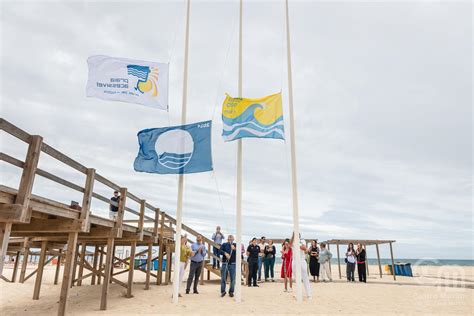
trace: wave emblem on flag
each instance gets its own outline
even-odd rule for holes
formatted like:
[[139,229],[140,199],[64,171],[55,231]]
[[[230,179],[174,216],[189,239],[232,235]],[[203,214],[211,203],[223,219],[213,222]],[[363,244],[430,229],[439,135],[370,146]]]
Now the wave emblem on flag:
[[206,121],[186,125],[147,129],[141,131],[137,134],[139,143],[139,151],[134,163],[134,171],[143,172],[163,174],[177,174],[194,173],[212,171],[211,133],[212,121]]
[[158,68],[154,67],[143,66],[137,65],[127,65],[128,74],[136,77],[139,79],[134,89],[142,93],[146,93],[151,91],[151,96],[155,98],[158,94],[157,84],[158,80]]
[[284,139],[284,124],[283,117],[281,93],[277,93],[272,95],[257,99],[239,98],[233,98],[227,94],[224,100],[222,112],[223,126],[223,131],[222,135],[225,141],[232,141],[241,138],[265,138]]
[[94,97],[106,100],[127,102],[144,105],[164,110],[168,110],[168,89],[169,65],[167,64],[154,62],[112,57],[101,55],[89,56],[88,61],[89,74],[86,89],[86,93],[88,97]]

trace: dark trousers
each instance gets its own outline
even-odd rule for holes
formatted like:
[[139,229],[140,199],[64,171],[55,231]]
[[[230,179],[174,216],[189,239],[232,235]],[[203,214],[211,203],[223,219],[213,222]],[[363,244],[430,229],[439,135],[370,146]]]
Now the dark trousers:
[[[217,265],[217,268],[220,268],[220,261],[215,258],[211,259],[213,260],[213,268],[216,268]],[[213,254],[218,257],[220,256],[219,253],[219,249],[215,247],[213,247]]]
[[264,266],[265,280],[267,280],[270,276],[272,280],[274,277],[274,271],[275,257],[271,258],[265,258],[264,261]]
[[355,281],[354,276],[355,267],[355,263],[353,263],[347,262],[346,269],[347,280],[350,281]]
[[258,261],[256,260],[254,261],[249,261],[248,264],[249,268],[248,285],[257,285],[257,278],[258,266]]
[[193,289],[196,293],[199,280],[199,279],[201,272],[203,262],[197,262],[191,261],[189,275],[187,281],[187,285],[186,289],[187,293],[189,291],[194,278],[194,284]]
[[358,271],[359,279],[360,282],[366,282],[366,264],[365,262],[363,263],[357,263],[357,267]]

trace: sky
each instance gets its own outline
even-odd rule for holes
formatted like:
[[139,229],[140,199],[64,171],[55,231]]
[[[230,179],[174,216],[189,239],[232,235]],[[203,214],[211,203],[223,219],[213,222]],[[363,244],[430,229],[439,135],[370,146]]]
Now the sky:
[[[293,75],[299,212],[302,237],[309,239],[395,239],[394,252],[397,258],[473,259],[472,162],[472,5],[470,1],[290,1],[290,17]],[[185,1],[5,1],[1,3],[0,116],[30,133],[42,135],[45,142],[173,216],[176,212],[177,176],[136,173],[132,168],[138,150],[137,131],[148,128],[180,124],[183,80]],[[187,123],[213,119],[212,139],[214,171],[185,176],[183,222],[209,236],[221,224],[224,233],[235,233],[236,143],[222,141],[220,109],[226,93],[237,95],[238,73],[238,1],[193,1],[191,5]],[[243,236],[245,241],[254,236],[272,238],[290,237],[292,230],[292,206],[289,141],[261,139],[244,139],[243,144]],[[282,91],[286,135],[289,140],[288,99],[284,2],[245,0],[243,22],[243,96],[260,97]],[[127,103],[107,101],[86,97],[87,57],[96,54],[170,63],[169,112]],[[72,200],[81,201],[81,194],[37,176],[33,193],[68,203]],[[40,158],[39,167],[80,185],[84,185],[84,176],[44,154]],[[27,145],[1,132],[1,151],[23,160]],[[0,161],[0,183],[14,188],[19,184],[20,170]],[[94,199],[92,213],[107,215],[107,205]],[[111,197],[111,190],[96,182],[95,189],[100,194]],[[388,247],[381,246],[381,257],[389,257]],[[368,247],[369,258],[375,255],[375,249]],[[130,201],[130,206],[138,211],[138,205]]]

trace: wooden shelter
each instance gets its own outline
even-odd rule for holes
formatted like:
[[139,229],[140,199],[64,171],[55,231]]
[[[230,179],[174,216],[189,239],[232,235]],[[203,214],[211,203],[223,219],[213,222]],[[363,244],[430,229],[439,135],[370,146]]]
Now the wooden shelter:
[[[348,239],[332,239],[324,242],[328,245],[328,250],[330,245],[336,245],[337,249],[338,269],[340,280],[342,277],[341,271],[340,256],[339,245],[347,245],[352,242],[355,245],[359,243],[363,246],[367,253],[367,246],[371,246],[375,245],[378,263],[380,278],[382,278],[382,268],[380,258],[379,245],[385,244],[389,244],[390,248],[391,259],[393,275],[394,281],[396,278],[394,264],[393,248],[392,243],[397,242],[394,240],[370,240]],[[366,264],[367,274],[368,276],[369,274],[368,264]]]
[[[54,259],[58,257],[54,283],[59,284],[61,260],[64,264],[58,311],[58,315],[65,315],[69,291],[72,286],[81,286],[86,279],[90,278],[91,285],[100,285],[102,289],[100,304],[101,311],[107,309],[107,295],[110,283],[114,283],[126,288],[126,298],[132,297],[134,271],[146,273],[145,291],[150,288],[151,277],[155,277],[157,285],[168,284],[171,280],[171,265],[174,248],[173,225],[177,224],[174,218],[130,192],[126,188],[112,182],[101,175],[94,169],[85,166],[45,143],[40,135],[31,135],[5,120],[0,118],[0,129],[27,144],[28,148],[24,162],[1,151],[0,160],[21,169],[22,173],[19,187],[14,189],[0,184],[0,276],[4,281],[15,282],[18,269],[20,269],[20,284],[36,274],[33,299],[39,300],[44,266]],[[80,206],[67,204],[31,194],[36,176],[39,176],[81,193],[83,197]],[[98,182],[120,193],[117,219],[113,220],[99,216],[91,208],[92,199],[97,199],[109,205],[110,199],[94,191],[94,184]],[[85,184],[81,186],[39,168],[38,163],[40,156],[45,154],[55,159],[68,168],[85,175]],[[41,249],[37,269],[26,276],[28,258],[32,253],[32,249]],[[16,258],[11,279],[3,275],[4,258],[8,253]],[[130,246],[130,255],[125,259],[117,257],[114,249],[118,246]],[[147,254],[146,269],[136,270],[134,258]],[[204,268],[208,268],[208,280],[211,272],[220,274],[207,264],[214,255],[210,251]],[[182,228],[187,234],[196,236],[200,234],[183,223]],[[115,276],[127,272],[127,282],[120,281]],[[113,268],[116,263],[128,267],[115,273]],[[156,274],[151,272],[152,261],[159,261]],[[217,246],[213,241],[203,237],[208,247]],[[136,252],[136,246],[147,246],[146,251]],[[158,255],[153,259],[153,247],[158,247]],[[134,221],[126,220],[125,215],[135,217]],[[166,255],[165,274],[161,269]],[[86,256],[92,256],[92,264],[85,260]],[[133,203],[138,204],[138,209],[133,209]],[[93,248],[93,253],[86,250]],[[22,262],[19,268],[20,258]]]

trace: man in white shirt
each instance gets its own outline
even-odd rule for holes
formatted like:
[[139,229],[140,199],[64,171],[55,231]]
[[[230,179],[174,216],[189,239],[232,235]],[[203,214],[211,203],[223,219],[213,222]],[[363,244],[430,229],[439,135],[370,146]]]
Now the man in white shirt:
[[[306,255],[307,249],[306,242],[303,238],[302,240],[300,234],[299,243],[299,254],[301,258],[301,275],[303,282],[303,283],[305,290],[306,296],[310,301],[312,298],[312,289],[309,280],[308,272],[307,267]],[[297,261],[293,260],[293,271],[296,271],[295,262]],[[293,240],[294,236],[292,236],[292,238],[290,242],[291,245],[293,245]]]

